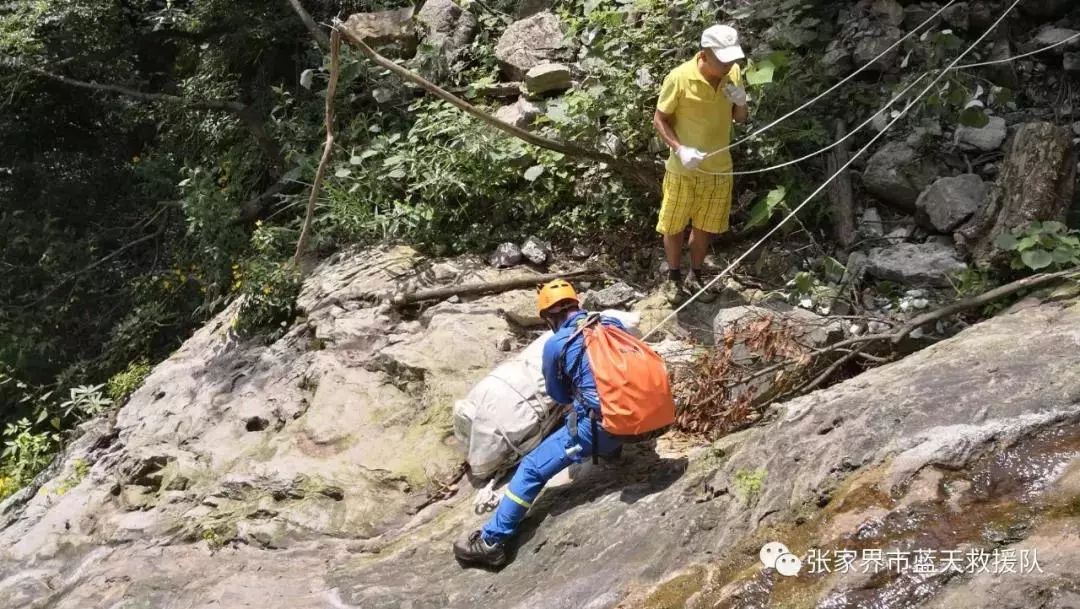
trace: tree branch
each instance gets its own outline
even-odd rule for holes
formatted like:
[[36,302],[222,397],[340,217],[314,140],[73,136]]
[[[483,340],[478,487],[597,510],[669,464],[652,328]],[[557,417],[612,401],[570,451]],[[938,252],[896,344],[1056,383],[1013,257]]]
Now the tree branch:
[[325,50],[332,45],[326,34],[303,7],[299,0],[288,0],[289,3],[300,18],[320,47]]
[[326,92],[325,113],[325,120],[326,138],[322,155],[314,178],[302,228],[294,257],[294,264],[299,267],[302,255],[307,249],[315,207],[323,179],[332,156],[335,136],[334,131],[334,105],[340,70],[341,33],[335,29],[332,33],[330,46],[331,64],[328,88]]
[[488,125],[535,146],[561,153],[569,157],[580,158],[605,163],[626,177],[633,180],[654,194],[659,193],[659,178],[654,169],[618,158],[597,150],[582,148],[572,144],[543,137],[500,120],[440,87],[417,74],[380,55],[358,36],[339,23],[333,27],[351,44],[357,48],[373,62],[400,77],[421,87],[425,90]]

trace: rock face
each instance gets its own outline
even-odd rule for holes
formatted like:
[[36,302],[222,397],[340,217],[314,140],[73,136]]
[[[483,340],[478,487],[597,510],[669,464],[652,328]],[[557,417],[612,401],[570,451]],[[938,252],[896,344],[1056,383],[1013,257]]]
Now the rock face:
[[426,31],[426,42],[433,45],[449,55],[468,45],[476,34],[478,23],[476,18],[471,12],[462,10],[458,3],[453,0],[428,0],[416,15],[416,19],[423,25]]
[[534,67],[557,60],[562,53],[564,42],[559,20],[553,13],[544,11],[510,25],[501,36],[496,46],[495,54],[506,76],[511,80],[523,80],[527,72]]
[[922,225],[928,229],[943,233],[949,233],[982,209],[986,202],[989,186],[976,174],[965,174],[961,176],[942,178],[935,182],[920,195],[916,204],[918,211],[917,217]]
[[[1070,29],[1050,26],[1041,29],[1031,41],[1026,45],[1024,50],[1029,51],[1033,51],[1040,48],[1060,43],[1064,43],[1047,51],[1045,52],[1061,56],[1067,49],[1073,49],[1080,48],[1080,40],[1077,36],[1080,32]],[[1066,39],[1071,39],[1070,42],[1065,43]]]
[[[846,17],[842,16],[840,21],[841,31],[839,39],[844,48],[850,49],[851,55],[856,65],[860,66],[872,62],[870,69],[883,72],[892,68],[896,62],[899,51],[895,49],[878,58],[883,53],[903,36],[903,31],[898,27],[904,22],[904,8],[894,0],[860,0],[851,10],[851,14]],[[844,54],[838,46],[830,46],[827,63],[831,65],[842,63]]]
[[958,259],[952,247],[936,242],[928,242],[922,244],[902,243],[886,247],[872,249],[869,253],[866,269],[867,273],[874,277],[916,287],[947,287],[951,285],[947,275],[966,269],[966,265]]
[[571,72],[565,65],[554,63],[548,63],[536,66],[528,70],[526,74],[523,89],[524,94],[531,97],[538,97],[549,93],[565,91],[571,87]]
[[1074,6],[1073,0],[1033,0],[1026,2],[1020,6],[1021,10],[1029,14],[1037,17],[1052,18],[1059,17],[1067,13],[1070,8]]
[[1009,148],[996,183],[990,190],[987,204],[982,211],[958,229],[953,237],[977,261],[988,261],[995,255],[994,240],[1001,234],[1031,221],[1064,220],[1073,198],[1076,179],[1076,159],[1068,129],[1041,122],[1021,125]]
[[605,309],[619,309],[631,304],[642,296],[630,286],[623,282],[617,282],[605,288],[588,292],[583,299],[583,305],[586,309],[598,311]]
[[962,147],[984,151],[993,151],[998,149],[1006,139],[1007,131],[1005,119],[997,116],[989,118],[989,122],[984,127],[970,127],[961,125],[956,130],[956,140]]
[[[407,495],[396,460],[423,459],[413,452],[448,448],[423,433],[428,387],[408,387],[420,376],[438,383],[491,359],[484,341],[506,331],[485,300],[446,306],[418,323],[386,318],[357,299],[412,268],[413,254],[387,251],[341,258],[324,266],[303,290],[306,318],[275,345],[225,345],[225,316],[202,330],[157,370],[118,416],[114,433],[104,419],[90,426],[37,492],[24,493],[0,505],[0,595],[6,607],[263,607],[595,608],[770,606],[798,593],[802,606],[895,607],[975,607],[1070,606],[1072,569],[1080,558],[1074,502],[1080,495],[1077,425],[1080,421],[1080,304],[1038,304],[1000,315],[935,346],[832,387],[771,408],[764,424],[691,451],[671,438],[627,446],[618,465],[571,467],[535,503],[514,548],[514,562],[497,573],[463,569],[450,558],[450,541],[484,521],[472,511],[472,493],[460,491],[405,518],[366,530],[359,522],[400,505]],[[1037,550],[1043,572],[961,577],[885,576],[874,579],[837,573],[786,580],[754,565],[763,540],[781,539],[802,557],[811,548],[930,546],[940,552],[967,546]],[[374,430],[356,419],[364,411],[381,422],[379,433],[342,441],[334,438]],[[111,493],[119,482],[149,488],[155,504],[147,509],[139,489]],[[81,459],[90,462],[90,474],[61,493]],[[387,429],[414,424],[421,433],[382,438]],[[334,363],[311,380],[292,388],[314,365]],[[347,379],[353,380],[348,403],[331,406]],[[246,431],[244,421],[259,416],[271,424],[261,431]],[[322,349],[310,349],[311,330],[328,339]],[[406,345],[381,362],[384,345]],[[764,598],[759,604],[732,604],[734,598]],[[303,403],[322,391],[327,401]],[[431,343],[440,332],[456,340]],[[320,422],[308,417],[326,406]]]
[[915,213],[918,196],[936,177],[936,170],[931,162],[920,157],[915,149],[903,143],[892,142],[879,149],[869,160],[863,176],[863,182],[868,191],[879,199],[907,213]]

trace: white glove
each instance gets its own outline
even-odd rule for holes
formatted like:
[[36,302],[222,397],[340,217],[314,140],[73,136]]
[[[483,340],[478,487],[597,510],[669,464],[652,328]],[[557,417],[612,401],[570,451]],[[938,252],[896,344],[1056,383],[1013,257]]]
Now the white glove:
[[676,154],[683,166],[689,169],[694,169],[698,167],[702,161],[706,158],[706,154],[698,149],[686,146],[680,146],[676,150]]
[[724,96],[735,105],[738,106],[746,106],[748,101],[747,93],[744,87],[730,83],[723,88]]

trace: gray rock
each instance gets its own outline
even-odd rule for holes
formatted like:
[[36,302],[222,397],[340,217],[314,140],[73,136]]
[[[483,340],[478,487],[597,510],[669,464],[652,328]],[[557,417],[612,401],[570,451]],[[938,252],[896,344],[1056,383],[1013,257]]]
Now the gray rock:
[[1063,59],[1063,67],[1066,71],[1074,73],[1080,72],[1080,53],[1076,52],[1065,52]]
[[507,242],[499,245],[490,257],[489,261],[491,265],[498,268],[502,268],[515,266],[521,263],[523,259],[523,255],[521,249],[514,243]]
[[550,243],[530,236],[521,247],[521,254],[532,263],[537,265],[541,265],[549,261],[552,252]]
[[878,210],[874,207],[866,207],[863,212],[858,227],[858,231],[863,238],[871,239],[880,237],[884,235],[884,224]]
[[368,13],[359,13],[351,15],[345,23],[343,27],[372,46],[380,46],[389,45],[394,47],[405,57],[412,57],[415,53],[417,45],[417,38],[413,19],[414,11],[413,7],[409,6],[404,8]]
[[469,11],[463,11],[455,0],[427,0],[416,16],[417,21],[424,26],[426,33],[425,41],[441,49],[445,54],[450,55],[468,45],[472,40],[477,32],[478,24],[476,17]]
[[836,73],[845,72],[851,69],[852,61],[852,55],[846,44],[841,40],[837,39],[830,42],[822,59],[822,64],[828,69],[830,73]]
[[877,151],[869,160],[863,175],[863,182],[868,191],[879,199],[907,213],[914,213],[916,209],[915,204],[919,195],[935,178],[937,170],[929,159],[924,158],[913,148],[901,142],[890,142]]
[[957,229],[954,236],[958,244],[979,263],[993,262],[998,256],[994,242],[998,235],[1033,221],[1064,221],[1074,194],[1077,167],[1076,156],[1068,129],[1048,122],[1038,122],[1021,125],[1008,149],[997,180],[991,190],[988,204],[969,221]]
[[916,204],[918,209],[917,219],[928,229],[943,233],[949,233],[982,209],[986,203],[989,187],[977,174],[964,174],[959,176],[942,178],[936,181],[921,194]]
[[1072,124],[1072,130],[1075,135],[1080,136],[1080,121],[1077,121]]
[[523,80],[526,74],[531,68],[557,60],[562,53],[564,42],[559,19],[553,13],[545,11],[513,23],[506,29],[496,44],[495,54],[506,76],[511,80]]
[[566,65],[555,63],[545,63],[529,69],[525,76],[523,91],[528,97],[541,96],[548,93],[565,91],[572,86],[570,69]]
[[887,280],[906,285],[932,287],[947,287],[951,285],[948,276],[967,268],[965,264],[959,260],[954,249],[940,243],[931,242],[920,244],[904,243],[881,248],[875,248],[870,251],[867,267],[867,274],[882,280]]
[[962,147],[984,151],[994,151],[1001,147],[1007,136],[1006,120],[1001,117],[993,116],[985,126],[978,128],[959,125],[956,130],[956,140]]
[[873,35],[862,38],[856,43],[852,53],[853,60],[856,65],[864,65],[869,64],[871,68],[881,72],[891,69],[895,64],[899,54],[899,49],[894,49],[875,60],[878,56],[895,43],[904,35],[900,28],[888,27],[883,30],[880,35]]
[[587,293],[583,299],[583,304],[586,309],[598,311],[605,309],[619,309],[627,306],[635,302],[643,296],[624,282],[617,282],[600,290],[593,290]]
[[870,9],[871,13],[879,22],[893,26],[900,26],[904,20],[904,8],[895,0],[874,0],[870,5]]
[[570,254],[573,259],[578,260],[584,260],[589,258],[593,252],[590,247],[580,243],[573,246]]
[[1080,37],[1072,38],[1080,33],[1076,30],[1052,26],[1048,26],[1041,29],[1029,43],[1023,47],[1025,51],[1033,51],[1040,48],[1063,42],[1067,39],[1073,38],[1072,41],[1055,47],[1044,52],[1051,55],[1061,56],[1066,50],[1080,48]]
[[504,106],[494,113],[494,117],[502,121],[513,125],[520,128],[529,128],[537,118],[545,113],[542,105],[523,97],[518,99],[515,103]]

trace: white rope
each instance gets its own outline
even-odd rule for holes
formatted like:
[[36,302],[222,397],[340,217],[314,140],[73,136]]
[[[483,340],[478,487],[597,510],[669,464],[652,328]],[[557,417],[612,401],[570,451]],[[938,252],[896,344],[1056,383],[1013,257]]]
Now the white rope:
[[923,73],[914,80],[899,93],[862,123],[840,139],[816,151],[799,158],[776,165],[759,169],[730,172],[710,172],[699,169],[695,171],[706,175],[719,176],[735,176],[750,175],[770,172],[802,162],[834,148],[851,138],[874,120],[879,115],[887,110],[925,77],[929,73]]
[[954,4],[958,0],[950,0],[949,2],[882,52],[852,73],[809,101],[758,130],[726,146],[706,154],[705,159],[728,150],[757,137],[794,115],[811,106],[851,80],[856,76],[870,67],[880,59],[884,57]]
[[739,264],[745,258],[767,240],[840,175],[877,141],[917,103],[953,68],[994,30],[1022,0],[1015,0],[979,38],[944,69],[912,100],[876,135],[812,193],[780,222],[707,284],[679,307],[667,316],[644,336],[643,340],[648,338],[676,316],[702,294]]
[[957,70],[974,68],[1011,62],[1034,55],[1035,55],[1068,43],[1080,37],[1080,32],[1063,40],[1041,48],[1019,55],[1001,59],[957,66],[953,69]]
[[[735,176],[761,174],[781,169],[804,161],[835,148],[855,135],[884,111],[890,107],[925,76],[929,75],[933,71],[928,71],[923,73],[884,106],[873,114],[865,121],[838,140],[816,151],[794,160],[764,168],[729,172],[712,172],[696,169],[698,173],[714,176]],[[1038,54],[1068,43],[1080,37],[1080,32],[1065,39],[1023,54],[1002,59],[970,64],[960,65],[948,70],[953,71],[1007,63]]]

